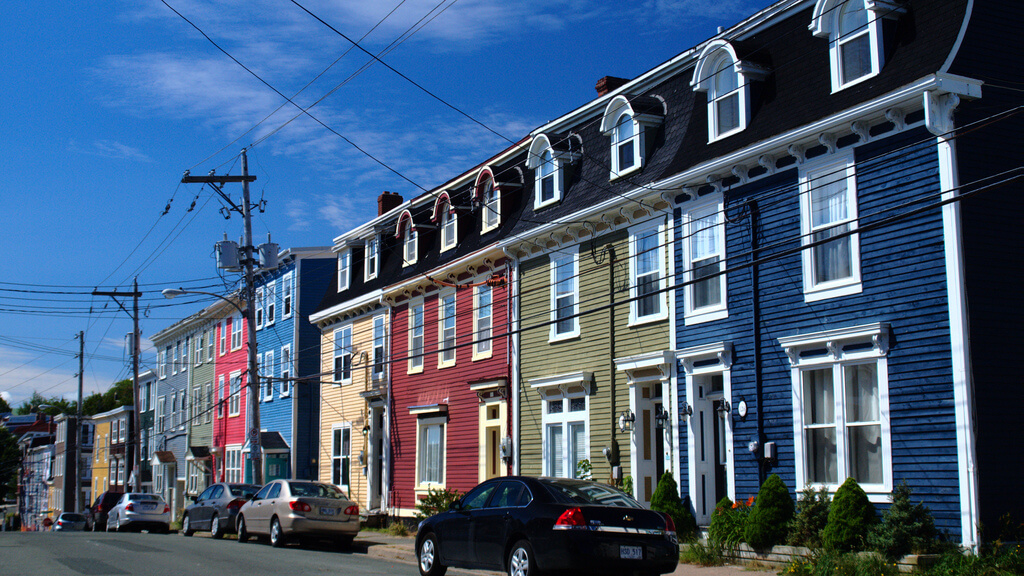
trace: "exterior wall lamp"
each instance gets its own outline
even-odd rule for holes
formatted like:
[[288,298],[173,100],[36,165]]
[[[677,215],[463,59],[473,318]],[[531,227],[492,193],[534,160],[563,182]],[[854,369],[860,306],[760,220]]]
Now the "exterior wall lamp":
[[634,430],[635,416],[632,411],[626,410],[621,413],[618,418],[618,425],[621,432],[629,432]]

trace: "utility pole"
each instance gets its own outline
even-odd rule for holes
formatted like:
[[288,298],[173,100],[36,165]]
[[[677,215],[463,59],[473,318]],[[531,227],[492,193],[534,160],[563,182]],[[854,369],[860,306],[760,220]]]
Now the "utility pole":
[[[135,277],[132,292],[104,291],[92,291],[93,296],[111,296],[121,308],[133,318],[133,408],[133,431],[132,435],[134,446],[134,462],[132,468],[132,474],[134,478],[134,491],[141,492],[141,471],[140,466],[141,458],[139,396],[139,358],[141,350],[140,339],[138,299],[143,295],[139,292],[137,277]],[[130,297],[134,298],[133,312],[129,313],[116,297]]]
[[74,478],[74,511],[77,513],[81,511],[81,476],[82,472],[81,461],[82,427],[82,418],[83,412],[82,408],[83,396],[84,360],[84,331],[79,331],[78,338],[80,342],[78,382],[78,398],[76,408],[75,443]]
[[[252,483],[259,485],[263,484],[262,454],[260,432],[261,428],[258,404],[258,384],[256,331],[255,322],[254,249],[252,243],[251,210],[249,184],[257,178],[248,174],[247,150],[243,148],[241,152],[242,176],[215,176],[212,171],[207,177],[192,177],[187,171],[180,182],[185,183],[201,183],[210,184],[233,210],[241,214],[244,222],[244,231],[243,244],[240,248],[243,254],[244,284],[243,297],[246,303],[243,313],[247,324],[248,343],[248,359],[247,400],[248,422],[247,438],[249,442],[252,467]],[[223,184],[239,182],[243,184],[243,203],[240,208],[222,190]]]

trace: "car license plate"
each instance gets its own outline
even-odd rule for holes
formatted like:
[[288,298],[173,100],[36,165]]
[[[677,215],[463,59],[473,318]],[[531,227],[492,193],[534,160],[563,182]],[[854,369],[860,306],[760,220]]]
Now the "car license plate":
[[320,507],[320,514],[326,516],[334,515],[337,509],[331,508]]
[[642,547],[638,546],[634,546],[620,545],[620,558],[625,559],[643,559]]
[[145,504],[140,507],[144,511],[151,511],[155,509],[155,505],[153,504]]

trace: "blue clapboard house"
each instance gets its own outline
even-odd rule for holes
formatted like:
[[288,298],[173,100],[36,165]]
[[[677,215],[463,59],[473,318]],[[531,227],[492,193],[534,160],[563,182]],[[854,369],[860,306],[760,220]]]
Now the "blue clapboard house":
[[[279,253],[277,267],[258,273],[256,280],[256,324],[258,363],[260,376],[259,397],[260,422],[265,481],[281,478],[315,479],[317,470],[319,409],[320,335],[318,329],[306,320],[319,303],[334,271],[336,260],[328,247],[284,249]],[[251,482],[251,470],[246,470],[246,479]],[[248,443],[242,450],[249,451]]]
[[660,185],[681,190],[674,202],[677,395],[680,487],[705,527],[719,498],[749,499],[769,474],[779,474],[796,496],[807,486],[835,488],[854,477],[877,506],[884,509],[894,486],[905,481],[954,540],[976,546],[981,525],[994,526],[1002,513],[1023,514],[1018,491],[1023,470],[1013,415],[1024,393],[1010,360],[1021,347],[1022,205],[1019,93],[1005,80],[1024,55],[1021,42],[1006,38],[1000,22],[1021,21],[1020,4],[958,0],[822,0],[779,2],[694,48],[686,116],[665,137],[682,138],[678,173]]

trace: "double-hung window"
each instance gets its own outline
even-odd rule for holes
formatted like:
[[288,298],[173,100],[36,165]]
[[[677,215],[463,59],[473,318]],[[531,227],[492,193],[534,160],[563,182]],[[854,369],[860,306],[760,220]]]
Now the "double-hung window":
[[268,327],[276,322],[276,282],[271,282],[266,285],[266,310],[265,314],[266,316],[265,322]]
[[274,380],[276,373],[275,355],[273,350],[269,350],[264,355],[265,366],[261,378],[262,386],[264,393],[262,398],[266,401],[273,400]]
[[219,351],[220,355],[224,355],[228,352],[227,343],[227,336],[228,324],[230,323],[230,319],[226,322],[218,323],[218,330],[220,334],[219,343]]
[[716,139],[741,128],[740,109],[740,98],[738,77],[734,70],[734,63],[728,54],[722,54],[716,62],[713,68],[715,76],[711,83],[713,90],[708,94],[712,105],[708,108],[712,115],[714,126],[713,135]]
[[492,308],[492,289],[488,284],[483,284],[474,288],[474,358],[483,358],[491,356],[492,346],[491,338],[493,313]]
[[613,134],[613,173],[623,174],[631,171],[639,166],[639,160],[638,155],[639,147],[635,141],[638,131],[632,116],[628,113],[622,113],[616,122]]
[[445,427],[446,417],[437,418],[421,418],[418,422],[418,451],[417,473],[419,485],[444,485],[444,463]]
[[540,162],[537,172],[537,177],[536,192],[538,201],[537,205],[546,205],[552,202],[556,199],[556,169],[554,157],[550,148],[545,150],[541,155]]
[[258,330],[264,327],[265,292],[263,287],[256,288],[255,303],[255,317],[256,327]]
[[579,462],[589,458],[588,435],[589,417],[587,395],[579,394],[546,396],[543,401],[544,447],[543,451],[544,473],[549,476],[555,477],[578,478],[580,473]]
[[217,417],[222,418],[224,414],[224,403],[227,401],[228,391],[225,387],[225,375],[219,375],[218,385],[216,391]]
[[337,291],[341,292],[350,288],[352,254],[350,249],[346,249],[339,253],[337,259],[337,270],[338,278]]
[[166,378],[166,365],[168,353],[166,350],[159,350],[158,353],[158,377],[162,379]]
[[639,226],[630,230],[629,244],[630,258],[630,324],[668,318],[665,291],[666,278],[665,268],[666,264],[663,225],[658,222]]
[[206,334],[205,335],[205,331],[198,336],[194,339],[194,362],[197,366],[203,364],[203,354],[205,349],[205,345],[204,343]]
[[232,372],[230,375],[230,394],[228,402],[229,404],[229,416],[238,416],[240,413],[240,408],[241,376],[240,372]]
[[568,165],[579,157],[576,135],[539,134],[534,139],[530,147],[526,164],[528,168],[534,170],[534,210],[560,202],[563,198],[566,184]]
[[332,484],[340,487],[346,491],[351,482],[351,428],[348,424],[332,429],[332,477]]
[[408,312],[409,336],[408,352],[409,356],[408,367],[408,372],[412,373],[422,370],[423,366],[424,344],[424,305],[422,300],[416,300],[409,304]]
[[232,447],[225,450],[225,478],[227,482],[242,482],[242,453],[240,447]]
[[500,192],[496,189],[493,178],[488,175],[484,179],[479,185],[479,196],[483,206],[483,223],[481,232],[485,232],[495,229],[500,223]]
[[285,397],[290,395],[291,386],[292,364],[291,349],[290,345],[284,345],[281,350],[281,373],[280,396]]
[[177,374],[179,367],[179,347],[180,343],[175,343],[175,345],[171,348],[172,352],[171,359],[171,375]]
[[897,20],[907,9],[899,3],[891,0],[817,0],[812,12],[811,30],[814,35],[829,39],[832,93],[876,76],[881,70],[885,58],[883,36],[886,30],[883,20]]
[[282,285],[282,319],[290,318],[292,315],[294,286],[294,274],[291,271],[283,276]]
[[418,258],[418,232],[409,222],[404,229],[403,244],[403,266],[409,266],[415,264]]
[[216,327],[211,328],[207,342],[206,361],[211,361],[215,358],[216,335]]
[[457,243],[457,217],[455,213],[446,207],[441,211],[440,218],[440,224],[442,235],[441,251],[445,251],[455,247]]
[[386,360],[386,352],[385,345],[386,341],[385,320],[385,315],[378,315],[373,317],[373,348],[372,352],[373,356],[372,361],[373,362],[372,375],[373,379],[377,380],[381,379],[385,376]]
[[438,298],[439,351],[439,367],[444,367],[454,365],[456,358],[456,294],[453,290],[441,294]]
[[213,383],[212,381],[205,384],[205,401],[204,403],[205,423],[212,423],[213,399]]
[[350,383],[352,376],[352,359],[353,355],[352,344],[352,327],[349,325],[334,331],[334,363],[333,382]]
[[686,324],[693,324],[727,317],[726,302],[726,284],[724,255],[725,249],[725,231],[723,214],[724,204],[719,200],[693,209],[688,213],[683,230],[683,245],[685,250],[686,264],[683,277],[686,284],[685,293],[685,306]]
[[231,350],[239,350],[242,346],[242,334],[243,320],[242,316],[238,316],[231,319],[232,330],[231,335]]
[[364,281],[369,281],[377,277],[379,268],[379,238],[375,236],[365,241],[364,256]]
[[580,335],[579,320],[579,300],[578,296],[579,276],[579,261],[578,246],[573,246],[552,254],[550,262],[551,286],[551,321],[549,333],[549,340],[556,340],[575,337]]
[[889,325],[880,323],[779,339],[791,362],[797,478],[797,491],[808,485],[836,488],[848,478],[854,478],[875,501],[883,501],[892,489],[891,442],[889,421],[887,356]]
[[157,433],[163,433],[165,430],[165,415],[166,399],[164,396],[160,396],[157,400],[156,407],[156,413],[155,417]]
[[802,242],[806,247],[802,252],[802,260],[805,301],[814,301],[861,292],[859,236],[856,232],[857,226],[857,214],[856,179],[852,155],[844,160],[822,164],[803,170],[800,177],[801,192],[800,197]]

